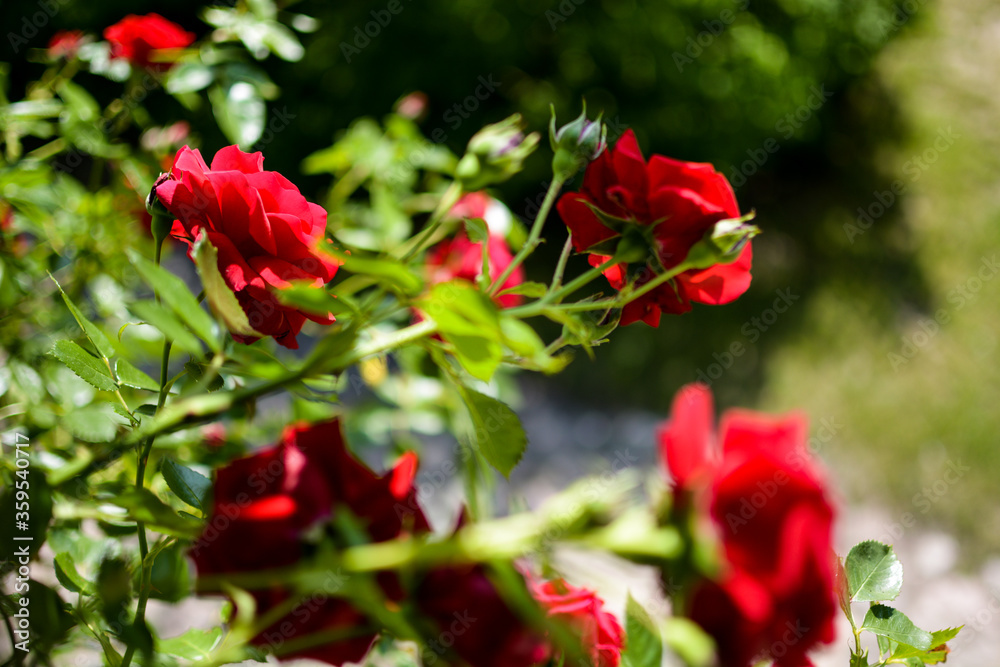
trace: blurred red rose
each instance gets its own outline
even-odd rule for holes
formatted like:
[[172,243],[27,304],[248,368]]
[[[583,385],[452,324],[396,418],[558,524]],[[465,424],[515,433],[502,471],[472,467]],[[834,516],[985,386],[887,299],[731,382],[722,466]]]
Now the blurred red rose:
[[[656,154],[646,163],[633,133],[630,129],[618,141],[613,150],[605,151],[587,167],[581,191],[562,195],[556,207],[569,229],[574,246],[578,252],[591,252],[591,265],[598,266],[611,257],[620,233],[603,224],[593,208],[621,221],[621,231],[628,235],[638,234],[650,245],[654,255],[648,263],[668,270],[681,263],[695,244],[720,221],[741,216],[729,181],[709,164],[682,162]],[[735,262],[685,272],[626,306],[620,319],[623,325],[640,320],[657,327],[662,312],[678,314],[691,310],[691,301],[715,305],[731,302],[749,287],[752,252],[749,242]],[[620,290],[635,271],[623,263],[606,270],[605,275],[614,288]],[[639,281],[640,286],[656,275],[643,267],[645,274]]]
[[624,642],[624,631],[614,615],[603,610],[604,602],[593,592],[583,588],[575,588],[560,578],[556,580],[532,582],[531,591],[533,596],[547,612],[548,616],[564,622],[579,634],[584,649],[589,652],[594,667],[618,667]]
[[[512,219],[510,213],[504,205],[483,192],[476,192],[465,196],[451,209],[450,216],[456,218],[482,218],[487,224],[489,235],[487,247],[490,265],[490,276],[493,281],[500,276],[514,258],[505,238]],[[443,241],[429,251],[426,262],[430,283],[435,284],[455,279],[462,279],[475,283],[482,274],[482,243],[471,241],[463,229],[452,238]],[[519,265],[503,284],[501,291],[518,286],[524,281],[524,268]],[[500,306],[506,308],[521,304],[521,296],[508,294],[494,299]]]
[[[338,420],[309,426],[289,427],[278,445],[233,462],[217,471],[212,506],[205,529],[190,549],[199,577],[265,570],[292,565],[306,555],[317,532],[321,533],[339,507],[347,508],[374,542],[389,540],[408,532],[423,532],[430,529],[416,502],[416,491],[412,484],[415,466],[408,456],[389,474],[380,477],[350,455],[346,447]],[[362,660],[376,636],[365,616],[347,601],[334,595],[343,583],[333,573],[325,584],[331,595],[315,594],[256,636],[251,643],[279,648],[286,642],[327,630],[357,631],[349,638],[282,655],[286,658],[309,658],[335,665]],[[277,579],[271,588],[254,591],[258,617],[285,601],[291,592]],[[388,598],[399,600],[402,594],[394,575],[379,577]]]
[[[425,576],[415,592],[416,605],[421,614],[433,621],[440,630],[438,637],[427,642],[427,649],[435,653],[435,659],[453,652],[469,665],[476,667],[529,667],[546,661],[548,650],[544,638],[512,609],[490,579],[482,565],[436,568]],[[423,664],[431,664],[435,661],[428,658]]]
[[79,30],[71,30],[67,31],[59,31],[53,35],[48,44],[48,54],[50,58],[56,59],[64,57],[69,58],[74,57],[82,44],[84,39],[84,33]]
[[106,28],[103,33],[105,39],[111,44],[111,57],[125,59],[132,64],[159,71],[169,69],[173,64],[169,59],[169,52],[185,48],[194,42],[196,36],[176,24],[155,13],[151,13],[144,16],[139,16],[130,14],[117,23]]
[[723,415],[717,436],[714,430],[712,398],[707,386],[694,384],[681,389],[674,401],[670,420],[660,433],[661,450],[679,496],[702,496],[694,506],[706,508],[721,538],[725,567],[719,580],[702,582],[694,591],[688,615],[716,639],[721,663],[724,667],[745,667],[761,657],[773,659],[779,667],[798,667],[806,662],[806,652],[814,646],[834,640],[837,606],[835,590],[836,561],[832,548],[833,507],[820,469],[807,450],[807,423],[802,415],[774,418],[736,409]]
[[[264,335],[273,336],[279,344],[293,349],[299,347],[296,338],[307,318],[322,324],[332,324],[334,316],[316,316],[280,304],[273,292],[289,286],[292,280],[307,281],[318,288],[333,278],[339,264],[321,248],[325,236],[327,215],[323,208],[306,200],[295,186],[279,173],[262,170],[263,156],[259,153],[246,154],[234,145],[218,150],[209,169],[199,151],[184,146],[177,154],[168,178],[155,186],[156,197],[176,217],[171,234],[191,246],[203,232],[218,251],[218,267],[227,284],[235,293],[253,328]],[[233,334],[238,341],[248,343],[257,339]]]

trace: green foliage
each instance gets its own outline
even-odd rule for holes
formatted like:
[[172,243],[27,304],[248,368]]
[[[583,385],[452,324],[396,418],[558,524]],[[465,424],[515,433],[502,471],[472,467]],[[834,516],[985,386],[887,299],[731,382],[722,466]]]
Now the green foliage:
[[[896,609],[876,602],[882,600],[893,600],[899,595],[903,580],[902,566],[890,546],[870,539],[853,547],[844,561],[838,580],[841,607],[851,624],[855,637],[855,646],[851,656],[851,667],[868,667],[868,652],[861,650],[860,635],[866,631],[875,635],[882,664],[890,660],[917,667],[944,661],[950,649],[945,644],[956,637],[961,628],[954,628],[931,633],[919,628],[904,614]],[[860,626],[856,625],[850,604],[856,601],[871,602]]]
[[844,565],[847,575],[848,592],[851,601],[874,601],[893,600],[898,596],[902,586],[903,576],[902,566],[890,546],[874,541],[866,541],[855,546],[849,553]]
[[875,604],[866,613],[861,629],[869,631],[876,635],[887,638],[899,644],[908,646],[920,650],[926,650],[931,648],[931,634],[918,628],[901,612],[885,605]]
[[206,509],[211,489],[211,480],[197,472],[172,460],[168,459],[163,462],[161,471],[165,481],[172,491],[184,502],[204,512]]
[[461,387],[460,392],[465,402],[472,425],[474,441],[477,449],[495,469],[507,478],[521,459],[527,446],[527,437],[517,415],[505,404],[493,398],[467,387]]
[[627,600],[625,622],[625,649],[622,655],[622,666],[627,667],[657,667],[661,664],[663,648],[663,640],[659,629],[656,624],[646,611],[629,595]]

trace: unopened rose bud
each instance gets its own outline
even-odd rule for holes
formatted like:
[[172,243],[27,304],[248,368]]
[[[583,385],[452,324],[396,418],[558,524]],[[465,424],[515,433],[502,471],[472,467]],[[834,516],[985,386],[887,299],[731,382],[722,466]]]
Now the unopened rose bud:
[[465,191],[475,191],[507,180],[522,169],[524,160],[537,148],[540,138],[536,132],[525,136],[523,132],[523,123],[520,114],[515,114],[495,124],[488,125],[474,135],[468,145],[466,153],[457,165],[456,176],[461,183]]
[[702,240],[693,246],[684,262],[688,269],[695,268],[706,268],[719,264],[725,264],[735,261],[749,241],[760,232],[759,228],[746,222],[754,217],[754,212],[738,218],[721,220],[708,232]]
[[593,122],[586,118],[586,105],[584,100],[581,116],[557,130],[555,110],[553,105],[549,129],[550,145],[554,152],[553,163],[553,172],[556,177],[565,180],[572,178],[582,167],[599,156],[606,148],[607,127],[601,121],[602,113]]
[[154,184],[146,200],[146,208],[152,218],[151,225],[151,232],[156,243],[161,243],[169,234],[173,224],[174,217],[159,200],[156,194],[157,187],[171,178],[170,173],[161,173]]

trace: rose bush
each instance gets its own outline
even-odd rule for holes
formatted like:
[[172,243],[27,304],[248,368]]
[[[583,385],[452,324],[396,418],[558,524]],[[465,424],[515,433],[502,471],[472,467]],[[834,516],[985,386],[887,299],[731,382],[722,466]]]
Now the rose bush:
[[[185,146],[177,154],[168,177],[157,182],[155,195],[175,218],[171,235],[191,246],[203,233],[218,251],[218,267],[226,283],[236,295],[253,329],[276,340],[279,344],[293,349],[299,347],[296,338],[307,318],[325,325],[335,321],[332,315],[318,315],[283,306],[275,296],[275,291],[289,286],[291,281],[306,281],[317,288],[331,281],[339,265],[323,247],[327,215],[323,208],[306,200],[295,186],[279,173],[262,170],[263,155],[259,153],[246,154],[234,145],[217,151],[210,168],[197,149],[192,150]],[[256,338],[234,334],[240,342],[252,342]]]
[[[628,129],[612,150],[604,152],[586,168],[581,191],[562,195],[557,205],[558,212],[570,231],[572,242],[578,252],[591,253],[590,263],[599,267],[613,256],[622,240],[649,248],[646,267],[637,270],[627,263],[614,264],[604,271],[609,283],[618,291],[635,278],[640,286],[653,279],[655,274],[682,264],[691,249],[721,220],[739,218],[740,214],[733,191],[725,177],[708,164],[681,162],[658,154],[645,161],[633,132]],[[622,326],[641,320],[656,327],[663,312],[677,314],[691,310],[691,301],[714,305],[729,303],[745,292],[749,285],[752,249],[748,242],[735,262],[686,271],[627,305],[622,314]]]
[[[525,234],[488,189],[519,174],[541,142],[518,114],[484,127],[458,156],[416,126],[431,105],[428,96],[409,95],[382,122],[362,118],[301,164],[312,177],[332,176],[324,207],[312,203],[283,175],[263,169],[263,154],[222,147],[208,166],[197,149],[177,145],[222,133],[238,146],[277,141],[279,126],[264,122],[279,89],[255,63],[271,54],[295,63],[304,49],[292,30],[315,31],[314,20],[256,0],[207,8],[201,16],[213,28],[191,49],[194,35],[156,15],[129,17],[105,31],[110,48],[84,33],[57,34],[46,57],[33,49],[0,94],[0,411],[6,423],[0,469],[0,522],[4,536],[0,579],[15,592],[0,597],[8,664],[202,665],[309,657],[331,664],[550,667],[580,660],[595,667],[660,667],[668,651],[691,667],[713,664],[742,667],[760,658],[788,667],[806,663],[810,649],[831,639],[835,600],[851,623],[851,667],[869,667],[862,631],[879,636],[877,666],[941,663],[958,629],[924,632],[887,603],[899,595],[902,571],[889,545],[865,541],[835,565],[830,550],[834,511],[824,477],[805,449],[805,420],[728,411],[716,436],[710,393],[699,385],[682,390],[660,443],[674,483],[669,491],[635,467],[581,481],[528,506],[505,481],[525,458],[529,437],[516,412],[515,371],[559,372],[578,349],[588,353],[614,339],[618,322],[657,322],[662,312],[683,312],[692,302],[724,303],[748,288],[752,234],[726,181],[709,166],[655,156],[646,163],[631,132],[605,153],[606,125],[583,114],[561,129],[550,123],[552,179]],[[629,596],[621,623],[589,589],[566,584],[560,558],[568,546],[659,571],[674,604],[651,613]],[[175,637],[161,622],[191,590],[188,558],[195,563],[195,593],[228,597],[232,604]],[[556,206],[572,231],[549,275],[525,282],[527,261],[547,238],[545,224]],[[170,273],[170,236],[187,246],[202,286]],[[352,444],[397,462],[382,476],[353,456],[338,419],[349,415]],[[455,531],[433,533],[427,517],[458,511],[464,519]],[[170,116],[199,108],[203,94],[219,127]],[[293,352],[307,318],[324,325],[302,353]],[[425,445],[434,464],[416,491],[417,453]],[[18,101],[23,66],[47,68]],[[581,192],[559,196],[565,184],[590,159]],[[572,275],[573,248],[591,255],[592,268]],[[593,287],[604,275],[617,290],[609,297]],[[146,192],[150,234],[137,210]],[[850,613],[853,602],[866,605],[860,624]]]
[[716,639],[721,663],[727,667],[743,667],[768,658],[788,667],[804,664],[806,653],[816,645],[833,641],[837,608],[835,580],[836,560],[832,549],[834,509],[822,474],[807,450],[807,428],[803,415],[772,418],[745,411],[725,412],[716,434],[711,394],[704,385],[689,385],[680,391],[674,401],[670,420],[660,432],[661,452],[678,493],[692,498],[696,511],[708,511],[723,545],[724,566],[719,580],[702,582],[695,590],[689,609],[691,617]]

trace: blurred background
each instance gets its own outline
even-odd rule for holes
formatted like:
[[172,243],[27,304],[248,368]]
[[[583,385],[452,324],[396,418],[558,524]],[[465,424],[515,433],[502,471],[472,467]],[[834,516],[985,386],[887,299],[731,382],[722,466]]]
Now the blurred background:
[[[316,18],[320,28],[301,37],[306,55],[295,63],[272,58],[258,63],[281,90],[267,105],[268,119],[281,119],[280,139],[258,144],[271,168],[290,176],[311,199],[323,200],[330,178],[303,174],[302,159],[332,142],[358,116],[382,117],[408,92],[423,91],[429,103],[420,125],[426,136],[460,154],[469,137],[482,126],[520,110],[533,128],[545,131],[550,101],[565,120],[577,115],[581,96],[592,112],[603,111],[613,137],[632,127],[646,153],[712,163],[732,180],[742,211],[755,210],[763,235],[755,241],[754,280],[747,294],[726,308],[699,307],[654,329],[638,324],[615,332],[615,344],[598,348],[593,362],[582,355],[560,376],[522,378],[532,455],[549,467],[524,466],[516,483],[527,489],[580,467],[573,448],[607,457],[629,439],[643,464],[656,458],[650,434],[681,384],[697,380],[710,383],[722,407],[739,405],[771,411],[805,410],[812,420],[814,449],[830,464],[852,517],[873,537],[908,543],[933,572],[955,569],[975,576],[987,602],[1000,572],[1000,498],[998,494],[1000,406],[1000,267],[999,106],[996,94],[1000,58],[1000,7],[985,0],[452,0],[407,0],[341,3],[303,0],[281,8]],[[57,28],[80,28],[96,33],[128,13],[159,12],[201,36],[210,28],[196,18],[202,3],[179,0],[170,3],[67,0],[31,45],[41,48]],[[528,171],[498,193],[519,218],[530,221],[547,187],[548,153],[543,149],[529,161]],[[197,140],[209,152],[226,143],[207,105],[189,111],[168,98],[149,109],[162,122],[187,117]],[[545,268],[563,245],[565,229],[551,223],[541,256],[528,267]],[[9,87],[17,92],[42,69],[17,60]],[[33,3],[3,1],[0,26],[14,25]],[[115,94],[112,82],[93,79],[93,89]]]

